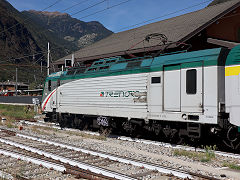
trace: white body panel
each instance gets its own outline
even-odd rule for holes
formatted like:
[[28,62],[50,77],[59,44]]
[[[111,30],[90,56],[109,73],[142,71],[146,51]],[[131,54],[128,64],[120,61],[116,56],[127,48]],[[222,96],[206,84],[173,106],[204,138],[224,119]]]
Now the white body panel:
[[181,70],[179,69],[180,70],[166,71],[164,69],[164,110],[167,111],[175,111],[180,112],[181,106]]
[[[162,87],[163,81],[163,72],[154,72],[149,74],[148,83],[148,92],[147,96],[148,104],[148,112],[151,113],[157,113],[162,112],[163,108],[162,104],[163,100],[163,85]],[[160,83],[152,84],[151,82],[151,78],[154,77],[160,77],[161,82]]]
[[[46,112],[52,112],[55,107],[57,112],[65,113],[80,114],[96,115],[120,117],[133,118],[173,121],[206,123],[211,124],[217,124],[218,116],[218,75],[219,71],[217,66],[209,66],[211,67],[197,68],[187,68],[190,69],[197,69],[198,72],[197,77],[197,86],[198,88],[196,98],[186,97],[180,92],[185,91],[184,87],[186,87],[184,75],[187,69],[173,70],[172,73],[166,73],[161,71],[157,72],[133,74],[80,79],[63,84],[54,91],[44,100],[43,105]],[[198,120],[184,119],[182,118],[183,114],[188,115],[200,116]],[[161,82],[156,84],[151,83],[151,77],[161,77]],[[164,88],[165,82],[171,82],[172,79],[173,84],[167,84]],[[168,98],[169,102],[165,102],[163,98]],[[200,108],[200,102],[203,107],[203,109]],[[56,103],[51,105],[51,101]],[[167,112],[165,108],[169,108]],[[184,97],[188,100],[183,100]],[[177,89],[175,86],[177,83]]]
[[[59,97],[58,106],[57,112],[64,112],[82,114],[88,114],[108,116],[127,117],[146,118],[147,114],[147,102],[138,102],[137,97],[134,97],[134,93],[138,92],[145,93],[147,92],[147,74],[131,74],[129,75],[113,76],[92,78],[80,79],[63,85],[59,87],[57,92]],[[104,95],[100,96],[103,91]]]

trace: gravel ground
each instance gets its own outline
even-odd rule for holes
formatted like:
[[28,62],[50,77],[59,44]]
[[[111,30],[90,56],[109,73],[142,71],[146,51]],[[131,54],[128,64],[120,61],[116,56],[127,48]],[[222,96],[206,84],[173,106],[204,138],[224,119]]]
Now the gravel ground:
[[0,165],[1,163],[0,170],[0,179],[19,179],[23,178],[30,179],[50,179],[48,180],[55,179],[66,179],[71,180],[75,179],[73,176],[65,174],[63,174],[60,172],[53,170],[48,169],[44,167],[40,167],[39,165],[34,164],[24,161],[20,160],[10,157],[2,155],[0,155]]
[[225,161],[226,162],[236,164],[240,164],[240,160],[226,157],[219,156],[217,155],[208,162],[201,162],[197,157],[178,156],[175,154],[175,150],[171,148],[161,147],[156,145],[146,144],[134,142],[124,141],[111,138],[100,138],[96,136],[91,135],[87,135],[80,132],[71,132],[63,130],[59,130],[41,127],[31,126],[24,126],[22,131],[15,129],[16,131],[28,134],[51,140],[58,141],[90,149],[109,153],[139,160],[153,163],[158,164],[164,166],[176,168],[181,170],[188,171],[201,174],[223,179],[240,179],[240,171],[231,171],[226,168],[222,168]]

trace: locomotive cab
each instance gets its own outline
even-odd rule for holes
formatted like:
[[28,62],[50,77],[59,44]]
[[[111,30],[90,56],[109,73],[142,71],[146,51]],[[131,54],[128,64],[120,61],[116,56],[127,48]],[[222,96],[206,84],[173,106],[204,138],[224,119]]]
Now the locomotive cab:
[[56,92],[58,87],[60,86],[60,77],[66,72],[60,71],[62,72],[53,73],[48,76],[45,81],[43,93],[42,100],[42,111],[46,113],[46,109],[51,109],[51,110],[50,114],[55,109],[56,111],[57,97],[56,98],[57,93]]

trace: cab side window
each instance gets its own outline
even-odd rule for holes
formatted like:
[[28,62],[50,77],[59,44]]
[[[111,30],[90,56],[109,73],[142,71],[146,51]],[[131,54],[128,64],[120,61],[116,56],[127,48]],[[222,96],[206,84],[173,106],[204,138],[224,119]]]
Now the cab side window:
[[192,70],[187,70],[186,73],[186,93],[189,94],[196,94],[197,90],[197,73],[196,69],[190,69]]
[[161,77],[152,77],[151,80],[151,84],[154,84],[161,83]]
[[51,80],[49,80],[48,83],[48,91],[51,91],[52,85]]

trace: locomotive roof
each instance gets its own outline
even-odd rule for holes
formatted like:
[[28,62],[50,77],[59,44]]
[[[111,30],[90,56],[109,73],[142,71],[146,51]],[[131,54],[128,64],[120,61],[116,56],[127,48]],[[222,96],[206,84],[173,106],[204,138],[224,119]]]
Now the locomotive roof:
[[[228,50],[224,48],[216,48],[214,49],[202,50],[198,51],[188,52],[180,52],[176,54],[164,55],[157,57],[153,58],[149,57],[140,58],[126,59],[119,57],[108,58],[99,60],[94,62],[91,67],[85,68],[73,68],[63,72],[57,74],[55,73],[50,75],[47,79],[72,79],[87,78],[91,77],[108,76],[118,75],[122,74],[139,73],[157,71],[162,71],[164,66],[169,65],[177,64],[181,64],[181,68],[201,66],[205,66],[224,65],[225,61],[219,58],[221,53],[228,52]],[[168,70],[172,70],[170,67]]]
[[[127,50],[128,54],[141,52],[150,50],[148,48],[154,50],[158,50],[162,48],[162,46],[158,46],[159,42],[153,41],[149,43],[137,43],[145,38],[147,34],[157,33],[161,33],[167,36],[169,41],[178,42],[184,42],[188,40],[195,35],[228,13],[240,6],[240,0],[232,0],[227,2],[212,6],[204,8],[200,10],[179,16],[165,20],[145,25],[140,27],[125,31],[113,34],[106,38],[93,44],[78,51],[75,54],[76,61],[80,61],[91,60],[114,56],[120,55],[125,55]],[[65,59],[71,59],[71,55],[70,55],[56,61],[55,64],[63,64]],[[134,46],[130,51],[129,48]]]

